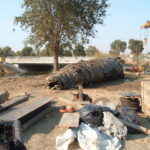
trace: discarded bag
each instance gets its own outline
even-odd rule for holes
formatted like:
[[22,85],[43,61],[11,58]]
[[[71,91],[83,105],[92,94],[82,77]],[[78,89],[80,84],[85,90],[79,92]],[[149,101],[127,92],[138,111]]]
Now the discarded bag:
[[127,127],[117,118],[111,113],[109,112],[100,112],[102,111],[100,107],[98,106],[94,107],[95,105],[88,105],[83,108],[82,109],[83,112],[89,112],[89,113],[95,109],[97,111],[104,114],[102,119],[103,125],[99,127],[98,127],[81,122],[79,128],[73,128],[66,131],[63,136],[58,136],[56,139],[56,149],[59,150],[67,150],[69,145],[70,144],[77,138],[79,145],[83,150],[121,150],[122,148],[127,135]]
[[[136,112],[133,108],[125,106],[124,107],[120,107],[116,110],[118,110],[119,114],[118,118],[122,119],[135,124],[138,125],[139,125],[139,119]],[[128,132],[131,133],[138,133],[140,132],[130,127],[128,127]]]
[[121,107],[117,109],[120,114],[118,117],[127,121],[138,125],[139,123],[139,119],[136,112],[133,108],[125,106],[123,107]]
[[75,139],[76,137],[77,139],[77,131],[74,129],[69,129],[62,135],[57,136],[56,141],[56,149],[59,150],[67,150],[70,143],[71,144]]
[[113,137],[105,134],[102,132],[98,130],[98,128],[87,125],[88,124],[81,123],[78,131],[78,140],[80,147],[84,150],[120,150],[122,146],[119,139],[117,137]]
[[87,106],[83,107],[79,110],[80,116],[81,121],[87,124],[93,124],[91,125],[101,126],[103,121],[103,111],[101,107],[96,105],[88,104],[90,105],[85,105]]

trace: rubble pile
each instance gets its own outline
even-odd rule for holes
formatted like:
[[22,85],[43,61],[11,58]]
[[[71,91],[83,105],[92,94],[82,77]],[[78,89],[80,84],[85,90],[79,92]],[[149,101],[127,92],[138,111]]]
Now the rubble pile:
[[114,58],[106,58],[104,59],[96,59],[88,61],[80,61],[79,63],[73,64],[68,65],[63,68],[58,72],[55,73],[51,75],[47,78],[47,84],[49,88],[56,89],[60,89],[60,90],[73,88],[77,86],[78,85],[82,85],[87,86],[91,84],[95,84],[99,83],[103,81],[116,79],[118,78],[122,78],[124,75],[122,66],[118,60]]
[[[62,118],[59,124],[60,127],[71,127],[62,135],[57,136],[56,141],[56,150],[68,150],[69,145],[77,139],[79,145],[81,149],[86,150],[120,150],[124,148],[126,139],[128,133],[133,134],[140,133],[144,133],[150,136],[150,130],[144,127],[139,125],[139,116],[137,115],[138,109],[136,109],[140,107],[139,103],[133,107],[133,105],[127,106],[125,102],[112,107],[113,105],[110,100],[108,103],[103,104],[100,99],[93,102],[93,99],[90,104],[85,104],[81,105],[81,102],[83,102],[83,99],[77,99],[75,105],[73,101],[69,103],[75,112],[71,111],[63,111],[64,113]],[[121,92],[120,95],[121,95],[120,100],[123,100],[123,98],[132,98],[132,103],[136,102],[141,100],[138,93]],[[78,95],[83,95],[83,89],[79,86]]]
[[97,105],[89,104],[83,107],[79,110],[80,118],[80,122],[81,122],[78,128],[72,128],[67,130],[64,134],[65,135],[59,135],[56,139],[56,149],[59,150],[67,150],[69,145],[70,144],[76,139],[77,139],[80,147],[84,150],[120,150],[124,145],[128,131],[127,127],[120,121],[118,116],[120,115],[121,117],[121,113],[118,112],[105,107]]

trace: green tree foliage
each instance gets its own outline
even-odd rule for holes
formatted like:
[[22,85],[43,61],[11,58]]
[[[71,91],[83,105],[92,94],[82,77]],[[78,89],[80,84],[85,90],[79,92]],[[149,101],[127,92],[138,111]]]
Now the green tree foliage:
[[62,56],[72,56],[72,54],[71,50],[64,50],[62,54]]
[[88,56],[92,56],[96,54],[97,53],[99,53],[99,50],[94,46],[87,46],[89,47],[85,49],[86,55]]
[[130,39],[129,42],[129,46],[128,47],[131,51],[131,53],[137,56],[141,54],[144,49],[143,45],[143,41],[139,40]]
[[85,47],[83,45],[79,44],[75,46],[75,49],[73,49],[73,55],[76,56],[85,56],[86,55],[85,51]]
[[126,42],[119,40],[115,40],[115,41],[111,43],[110,48],[109,54],[110,53],[111,54],[118,55],[122,52],[123,54],[124,52],[125,51],[127,46]]
[[106,14],[106,8],[108,7],[107,0],[24,0],[23,6],[25,11],[24,12],[20,17],[16,17],[15,21],[20,24],[23,29],[28,29],[31,31],[30,35],[28,39],[28,42],[37,46],[38,47],[48,46],[50,51],[53,51],[54,55],[54,70],[59,70],[58,59],[60,49],[60,47],[69,46],[73,43],[75,43],[78,41],[83,41],[81,42],[87,41],[88,37],[94,37],[96,31],[94,27],[96,23],[97,24],[103,24],[103,19]]
[[60,49],[59,56],[72,56],[72,50],[70,48],[62,47]]
[[21,56],[21,51],[16,51],[15,55],[17,56]]
[[49,49],[45,49],[40,52],[40,56],[53,56],[53,52],[48,50]]
[[[54,56],[54,55],[53,51],[50,51],[49,49],[45,49],[40,52],[40,56]],[[59,53],[59,56],[72,56],[72,54],[71,50],[64,50],[62,47]]]
[[33,49],[31,48],[33,47],[24,47],[21,51],[17,51],[16,54],[18,56],[36,56],[36,54],[35,54]]
[[14,56],[15,54],[11,47],[7,46],[5,47],[0,47],[0,56],[3,57]]

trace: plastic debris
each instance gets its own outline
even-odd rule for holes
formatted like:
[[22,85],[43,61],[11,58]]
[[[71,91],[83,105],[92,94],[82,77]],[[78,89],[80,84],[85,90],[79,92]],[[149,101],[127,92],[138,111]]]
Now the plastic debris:
[[77,131],[74,129],[76,128],[72,129],[69,129],[62,135],[57,136],[56,141],[56,149],[59,150],[67,150],[70,143],[71,144],[75,139],[76,137],[77,139]]
[[102,125],[103,119],[103,111],[101,107],[96,105],[88,104],[90,105],[87,105],[79,110],[80,116],[81,121],[85,123],[90,124],[97,126],[98,126]]

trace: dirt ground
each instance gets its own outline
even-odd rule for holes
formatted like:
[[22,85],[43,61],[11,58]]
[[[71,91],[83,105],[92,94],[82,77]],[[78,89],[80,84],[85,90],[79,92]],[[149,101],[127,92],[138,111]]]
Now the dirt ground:
[[[55,150],[55,142],[56,136],[60,135],[66,131],[66,128],[62,128],[57,126],[61,118],[62,114],[60,113],[59,113],[58,109],[54,109],[54,110],[32,126],[23,133],[23,138],[28,150]],[[49,75],[40,75],[36,76],[16,77],[10,77],[0,78],[0,90],[8,90],[10,94],[11,97],[24,94],[26,91],[26,93],[30,93],[32,96],[29,101],[28,103],[29,103],[34,99],[38,99],[44,96],[48,96],[51,97],[56,96],[57,98],[57,94],[65,94],[69,92],[68,90],[62,91],[55,91],[51,90],[46,87],[46,82],[45,78]],[[91,96],[93,100],[96,100],[97,98],[104,97],[108,99],[115,105],[117,105],[119,101],[119,92],[124,91],[131,91],[140,92],[140,84],[141,80],[145,80],[150,79],[149,76],[137,76],[134,74],[127,74],[125,78],[126,79],[107,82],[106,82],[96,85],[91,86],[84,89],[84,92]],[[126,150],[150,150],[150,136],[147,136],[143,134],[132,134],[128,135],[125,147]],[[141,118],[141,124],[146,127],[150,128],[150,121],[149,119]],[[77,143],[70,145],[69,150],[80,150],[80,149]],[[62,104],[63,103],[57,102],[57,106]],[[53,101],[57,101],[58,100],[56,99]]]

